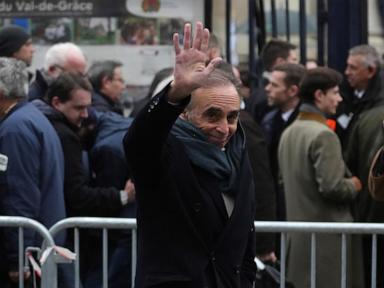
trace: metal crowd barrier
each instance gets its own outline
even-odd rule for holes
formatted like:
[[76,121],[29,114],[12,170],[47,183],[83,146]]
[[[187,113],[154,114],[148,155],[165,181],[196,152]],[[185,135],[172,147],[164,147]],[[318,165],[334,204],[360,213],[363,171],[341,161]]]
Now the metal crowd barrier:
[[133,288],[136,268],[136,243],[137,239],[136,228],[136,219],[120,218],[109,218],[87,217],[74,217],[72,218],[68,218],[60,221],[51,227],[49,231],[53,237],[63,230],[66,229],[74,228],[74,251],[77,256],[75,262],[75,288],[80,288],[80,259],[79,255],[80,249],[79,240],[80,242],[79,232],[79,228],[89,228],[102,229],[103,235],[102,247],[103,251],[103,288],[108,288],[108,229],[132,229],[132,259],[131,284]]
[[[340,288],[347,288],[347,235],[354,234],[368,234],[372,235],[372,257],[371,288],[376,287],[377,264],[377,234],[384,234],[384,224],[368,223],[303,222],[285,222],[263,221],[255,221],[255,232],[281,233],[280,287],[285,288],[286,272],[286,247],[287,233],[306,233],[311,235],[311,288],[316,288],[316,240],[317,234],[341,234],[341,279]],[[19,271],[23,271],[23,249],[20,249],[23,245],[23,228],[29,228],[34,229],[40,233],[48,246],[53,246],[54,242],[53,237],[63,230],[68,229],[74,229],[74,249],[77,256],[75,262],[75,287],[80,288],[80,260],[79,255],[80,249],[79,240],[79,229],[86,228],[102,229],[103,241],[103,288],[108,288],[108,229],[132,229],[132,287],[134,286],[134,282],[136,267],[136,244],[137,240],[136,225],[136,219],[86,217],[68,218],[56,223],[49,231],[39,223],[33,220],[21,217],[6,217],[0,216],[0,227],[19,227],[19,265]],[[57,267],[54,259],[45,263],[42,267],[42,288],[57,288]],[[20,281],[20,287],[23,288],[23,281]],[[20,280],[22,280],[22,275],[20,275]]]
[[377,262],[377,234],[384,234],[384,224],[368,223],[314,222],[284,222],[262,221],[255,221],[255,232],[277,232],[281,233],[281,239],[280,280],[280,288],[285,288],[286,246],[286,234],[290,232],[311,233],[311,288],[316,288],[316,234],[322,233],[335,234],[341,234],[342,239],[341,254],[342,265],[341,270],[342,271],[340,288],[346,288],[347,272],[347,239],[346,235],[351,234],[372,234],[372,247],[371,270],[371,287],[376,288]]
[[[44,241],[44,246],[55,246],[54,241],[51,235],[47,229],[40,223],[34,220],[23,217],[18,217],[0,216],[0,227],[18,227],[18,255],[19,269],[18,267],[19,275],[19,288],[24,288],[24,268],[27,263],[25,263],[24,246],[24,229],[32,229],[39,233],[42,237]],[[57,288],[57,273],[55,264],[53,259],[53,255],[49,255],[46,262],[42,265],[41,284],[41,288]]]

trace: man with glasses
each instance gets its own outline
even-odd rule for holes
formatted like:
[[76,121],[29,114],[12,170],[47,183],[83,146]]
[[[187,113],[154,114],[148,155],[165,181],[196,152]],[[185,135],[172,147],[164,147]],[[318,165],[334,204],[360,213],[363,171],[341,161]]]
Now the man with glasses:
[[65,43],[61,43],[51,46],[45,54],[44,64],[44,68],[36,71],[36,75],[35,79],[31,84],[29,90],[28,97],[30,101],[37,99],[42,99],[51,83],[60,75],[65,71],[83,76],[85,75],[87,62],[84,54],[78,46],[72,43],[69,42]]
[[122,93],[125,87],[124,80],[122,76],[122,63],[117,61],[109,60],[104,61],[96,62],[89,68],[88,73],[89,79],[92,85],[94,90],[92,96],[92,106],[98,111],[104,112],[111,111],[123,115],[123,109],[122,105],[120,101]]

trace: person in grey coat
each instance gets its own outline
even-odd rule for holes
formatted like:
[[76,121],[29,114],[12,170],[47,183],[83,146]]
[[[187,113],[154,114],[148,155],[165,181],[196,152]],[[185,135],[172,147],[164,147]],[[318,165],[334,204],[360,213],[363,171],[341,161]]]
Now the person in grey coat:
[[[349,222],[353,221],[349,205],[361,189],[361,183],[358,178],[350,175],[342,157],[341,146],[337,136],[326,124],[326,115],[334,114],[339,103],[342,99],[339,93],[339,84],[341,80],[341,76],[337,71],[323,67],[308,71],[304,77],[300,86],[300,95],[302,103],[298,117],[283,133],[279,144],[278,155],[285,191],[288,221],[339,222]],[[317,236],[316,249],[316,287],[341,287],[341,236],[334,234],[323,234]],[[310,251],[310,234],[289,233],[288,236],[287,275],[296,288],[310,287]],[[352,267],[348,265],[348,269]]]

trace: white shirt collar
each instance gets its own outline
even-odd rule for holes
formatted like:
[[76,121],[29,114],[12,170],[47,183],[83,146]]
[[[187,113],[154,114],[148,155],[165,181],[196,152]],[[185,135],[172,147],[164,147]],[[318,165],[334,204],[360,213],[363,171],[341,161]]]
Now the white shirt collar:
[[285,112],[282,112],[281,115],[282,118],[286,123],[293,112],[294,110],[294,109],[295,108],[291,109]]
[[365,90],[362,90],[358,91],[360,90],[355,90],[354,93],[355,97],[359,98],[360,100],[362,98],[365,92]]

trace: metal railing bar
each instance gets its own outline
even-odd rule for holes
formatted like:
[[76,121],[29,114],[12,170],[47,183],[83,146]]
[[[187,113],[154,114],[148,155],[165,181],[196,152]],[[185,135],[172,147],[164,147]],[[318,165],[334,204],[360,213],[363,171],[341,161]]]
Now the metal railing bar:
[[63,229],[74,228],[74,227],[81,228],[90,228],[101,229],[105,228],[110,229],[132,229],[136,228],[136,219],[130,218],[113,218],[91,217],[73,217],[71,218],[67,218],[58,222],[49,229],[52,236],[54,236]]
[[371,267],[371,287],[374,288],[376,287],[376,283],[377,267],[377,236],[378,235],[374,234],[372,236],[372,255],[371,260],[372,258]]
[[24,245],[24,236],[23,229],[24,228],[20,227],[18,229],[18,258],[19,264],[18,262],[19,276],[19,288],[24,288]]
[[315,233],[311,233],[311,273],[311,288],[316,288],[316,235]]
[[80,288],[80,252],[80,243],[79,230],[80,229],[76,228],[74,230],[75,252],[76,254],[75,265],[75,286],[76,288]]
[[48,246],[52,246],[55,245],[54,242],[53,238],[44,225],[35,220],[23,217],[17,216],[0,216],[0,227],[19,227],[32,229],[39,233],[47,243]]
[[342,264],[341,271],[341,288],[346,288],[346,283],[347,279],[346,274],[347,276],[347,237],[345,233],[344,234],[343,232],[341,242],[342,240],[341,253],[341,266]]
[[285,18],[286,26],[286,39],[289,43],[290,41],[290,22],[289,15],[290,17],[289,4],[289,0],[285,0],[285,14],[286,20]]
[[108,288],[108,231],[105,227],[103,230],[103,288]]
[[305,233],[319,233],[342,234],[342,233],[349,234],[384,234],[384,224],[378,223],[350,223],[342,222],[344,223],[336,222],[294,222],[272,221],[255,221],[255,231],[258,232],[301,232],[305,231]]
[[134,285],[135,281],[136,268],[137,252],[136,248],[137,246],[137,231],[136,229],[132,229],[132,240],[131,244],[132,252],[131,258],[132,256],[132,264],[131,268],[132,272],[131,274],[132,276],[131,283],[131,287],[133,288],[136,286]]
[[280,277],[280,286],[281,288],[285,288],[285,284],[286,264],[286,235],[285,233],[281,233],[281,238],[280,249],[281,253],[280,258],[280,272],[281,270]]

